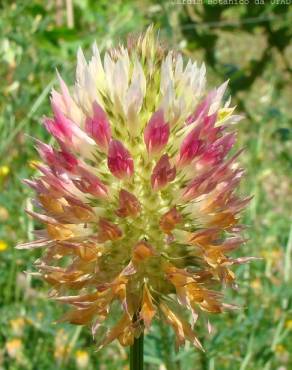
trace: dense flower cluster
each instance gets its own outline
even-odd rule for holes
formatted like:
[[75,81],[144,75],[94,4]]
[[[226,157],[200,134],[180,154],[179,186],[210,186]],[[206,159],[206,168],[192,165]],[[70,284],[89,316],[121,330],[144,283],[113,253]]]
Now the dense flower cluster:
[[[22,245],[18,248],[44,248],[47,252],[35,263],[39,273],[52,287],[50,296],[73,307],[62,319],[75,324],[90,325],[101,347],[117,338],[122,345],[131,345],[144,329],[148,330],[155,316],[159,315],[175,330],[178,347],[188,340],[198,347],[202,347],[193,328],[200,311],[219,313],[231,306],[222,302],[220,283],[233,285],[235,277],[230,267],[235,264],[246,262],[249,258],[234,258],[227,256],[244,242],[239,234],[242,228],[238,223],[239,214],[250,198],[240,198],[234,192],[245,172],[235,163],[240,152],[228,155],[235,142],[235,134],[230,126],[241,118],[234,114],[229,100],[223,103],[223,97],[227,83],[209,92],[205,93],[205,67],[189,60],[186,65],[178,52],[164,50],[151,27],[136,39],[129,39],[127,48],[120,46],[105,53],[103,63],[98,48],[94,44],[92,58],[88,63],[79,49],[75,86],[70,91],[59,75],[60,92],[53,90],[51,98],[53,118],[44,118],[44,126],[58,143],[53,147],[37,140],[37,148],[44,163],[35,165],[40,173],[39,177],[25,182],[36,191],[35,210],[27,212],[45,225],[45,229],[36,231],[38,240]],[[120,310],[120,318],[115,322],[112,313]],[[194,317],[190,325],[187,312]]]

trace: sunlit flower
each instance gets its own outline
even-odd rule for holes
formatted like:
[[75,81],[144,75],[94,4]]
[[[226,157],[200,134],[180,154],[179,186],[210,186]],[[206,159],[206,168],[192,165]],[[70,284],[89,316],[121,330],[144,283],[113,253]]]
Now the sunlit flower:
[[275,348],[275,352],[278,354],[282,354],[286,352],[286,348],[281,344],[277,344]]
[[285,327],[290,330],[292,330],[292,319],[290,319],[285,322]]
[[8,245],[4,240],[0,240],[0,252],[1,252],[5,251],[8,247]]
[[21,357],[22,353],[22,343],[21,339],[17,338],[13,338],[15,339],[8,340],[6,343],[6,350],[8,354],[8,356],[14,359],[18,359]]
[[81,350],[77,350],[75,354],[75,358],[76,364],[79,369],[86,369],[88,368],[89,360],[89,355],[87,351]]
[[10,168],[6,165],[2,165],[4,166],[0,166],[0,177],[6,177],[10,172]]
[[14,319],[12,319],[9,321],[13,334],[18,336],[22,336],[25,325],[25,321],[23,317],[18,317]]
[[[75,86],[70,91],[59,75],[60,92],[53,90],[51,98],[53,117],[43,119],[45,127],[58,143],[53,147],[38,141],[36,145],[44,164],[35,164],[42,175],[26,182],[37,194],[35,202],[36,210],[27,212],[45,225],[45,230],[35,232],[38,237],[36,241],[20,245],[19,248],[44,248],[47,252],[35,263],[43,279],[52,286],[51,297],[73,307],[62,319],[75,324],[90,325],[100,347],[116,339],[123,345],[131,345],[135,337],[151,327],[152,319],[161,318],[175,330],[177,346],[183,345],[187,339],[201,349],[194,326],[200,312],[217,313],[234,306],[222,302],[221,284],[235,285],[235,276],[230,266],[247,262],[250,258],[234,258],[227,255],[245,242],[239,234],[243,226],[238,224],[239,214],[251,198],[240,198],[235,192],[244,172],[236,163],[240,151],[229,155],[236,138],[233,125],[241,119],[223,98],[228,83],[205,93],[205,67],[189,60],[186,64],[178,52],[164,50],[151,27],[136,39],[130,38],[127,47],[121,46],[106,52],[102,63],[98,48],[94,44],[92,57],[88,63],[79,49]],[[192,315],[192,325],[188,320],[187,311]]]

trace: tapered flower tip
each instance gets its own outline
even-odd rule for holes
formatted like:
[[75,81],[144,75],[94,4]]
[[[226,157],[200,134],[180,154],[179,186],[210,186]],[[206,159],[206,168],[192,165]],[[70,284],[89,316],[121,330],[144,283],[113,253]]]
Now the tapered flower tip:
[[117,215],[122,218],[130,216],[131,217],[136,217],[140,213],[141,207],[140,203],[136,197],[132,194],[124,189],[122,189],[119,194],[119,208],[116,212]]
[[52,166],[55,170],[61,169],[66,170],[70,172],[74,172],[79,162],[77,158],[72,154],[69,152],[65,150],[56,151],[50,146],[39,141],[38,141],[37,145],[37,149],[42,159]]
[[207,115],[208,112],[211,104],[216,95],[216,90],[214,90],[210,92],[206,97],[196,108],[193,114],[191,114],[188,118],[186,122],[188,124],[190,124],[194,122],[204,116]]
[[100,242],[104,242],[110,240],[112,241],[117,240],[122,237],[122,232],[120,228],[116,225],[104,218],[101,218],[99,222],[99,226],[100,230],[99,229],[98,240]]
[[153,170],[151,177],[151,183],[153,190],[157,191],[165,187],[169,182],[173,181],[176,175],[176,171],[175,167],[171,167],[171,166],[168,155],[164,154],[159,160]]
[[49,133],[55,137],[55,138],[61,142],[63,142],[66,140],[71,141],[72,139],[72,132],[70,123],[65,117],[60,114],[60,115],[55,117],[55,119],[53,119],[46,117],[43,120],[44,125]]
[[108,193],[107,186],[96,176],[84,168],[80,166],[78,170],[79,177],[73,180],[73,182],[78,189],[85,193],[88,193],[99,198],[103,198],[107,197]]
[[133,262],[136,263],[142,262],[150,257],[154,256],[157,254],[154,249],[148,242],[141,240],[135,246],[133,250]]
[[60,165],[64,167],[66,170],[70,171],[74,171],[78,165],[79,162],[77,158],[72,154],[67,151],[63,150],[58,152],[58,157]]
[[141,307],[140,316],[142,319],[146,328],[149,329],[151,325],[152,319],[154,318],[156,311],[157,311],[153,302],[153,300],[148,287],[145,283],[143,290],[143,294]]
[[111,130],[109,122],[106,114],[100,105],[96,101],[93,104],[93,112],[92,117],[87,117],[85,123],[85,130],[95,141],[102,150],[107,150],[111,137]]
[[163,215],[160,220],[159,224],[162,231],[167,234],[170,234],[171,232],[175,227],[178,224],[182,221],[182,217],[181,215],[175,207],[174,207]]
[[161,109],[153,114],[146,127],[144,131],[144,140],[149,154],[156,154],[160,152],[164,148],[168,141],[170,132],[169,123],[165,122],[164,117],[163,110]]
[[203,144],[203,143],[199,136],[200,130],[200,128],[196,127],[189,133],[183,141],[182,144],[180,148],[180,152],[178,164],[180,166],[188,164],[200,153],[200,149],[202,148]]
[[132,176],[134,172],[134,163],[132,158],[129,152],[120,141],[116,140],[111,140],[109,145],[108,156],[108,167],[112,174],[119,179],[123,179]]

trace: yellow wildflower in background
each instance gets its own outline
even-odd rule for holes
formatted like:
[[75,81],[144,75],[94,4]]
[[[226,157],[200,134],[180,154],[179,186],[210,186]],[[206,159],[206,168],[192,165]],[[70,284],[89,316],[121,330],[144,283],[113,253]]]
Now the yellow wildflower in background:
[[77,350],[75,353],[75,358],[76,364],[79,369],[84,369],[88,368],[89,360],[89,355],[87,351],[83,350]]
[[5,251],[8,247],[8,245],[4,240],[0,240],[0,252],[1,252]]
[[22,317],[17,317],[19,318],[11,319],[9,322],[11,327],[14,334],[18,336],[22,336],[25,324],[25,319]]
[[22,353],[22,343],[21,339],[17,338],[15,338],[6,342],[6,345],[5,345],[8,356],[14,359],[18,359],[21,357]]
[[285,346],[281,344],[277,344],[275,348],[275,352],[278,354],[282,354],[286,352],[286,350]]
[[285,327],[288,329],[292,329],[292,319],[290,319],[285,322]]
[[0,177],[6,177],[10,172],[10,168],[6,165],[2,165],[4,166],[0,166]]

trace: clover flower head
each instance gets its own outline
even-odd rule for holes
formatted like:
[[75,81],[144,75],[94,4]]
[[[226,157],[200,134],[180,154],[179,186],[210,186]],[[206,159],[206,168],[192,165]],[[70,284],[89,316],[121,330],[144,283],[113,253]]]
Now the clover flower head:
[[[36,232],[38,240],[23,244],[19,248],[42,248],[47,250],[35,264],[42,278],[52,286],[51,297],[72,307],[62,319],[75,324],[90,325],[100,348],[117,338],[123,346],[129,345],[145,330],[149,329],[154,318],[161,318],[175,330],[177,346],[183,345],[186,339],[201,349],[194,325],[201,312],[218,313],[233,306],[224,303],[219,284],[235,284],[235,275],[230,269],[232,265],[247,262],[250,258],[232,258],[229,254],[244,242],[240,234],[239,214],[251,198],[242,198],[234,193],[244,172],[236,163],[240,151],[230,155],[236,136],[232,125],[240,120],[229,100],[222,102],[227,82],[207,93],[205,85],[205,66],[190,60],[186,63],[180,53],[166,50],[160,43],[153,28],[149,27],[146,32],[135,38],[129,38],[127,48],[121,45],[106,52],[102,61],[98,48],[94,44],[91,58],[88,63],[79,49],[75,84],[70,90],[59,75],[60,92],[53,90],[51,95],[52,117],[42,120],[45,127],[54,138],[57,145],[51,146],[37,140],[37,149],[44,163],[36,165],[41,175],[25,182],[36,192],[35,210],[27,212],[46,227]],[[113,323],[117,310],[121,317]],[[193,317],[191,325],[188,314]]]

